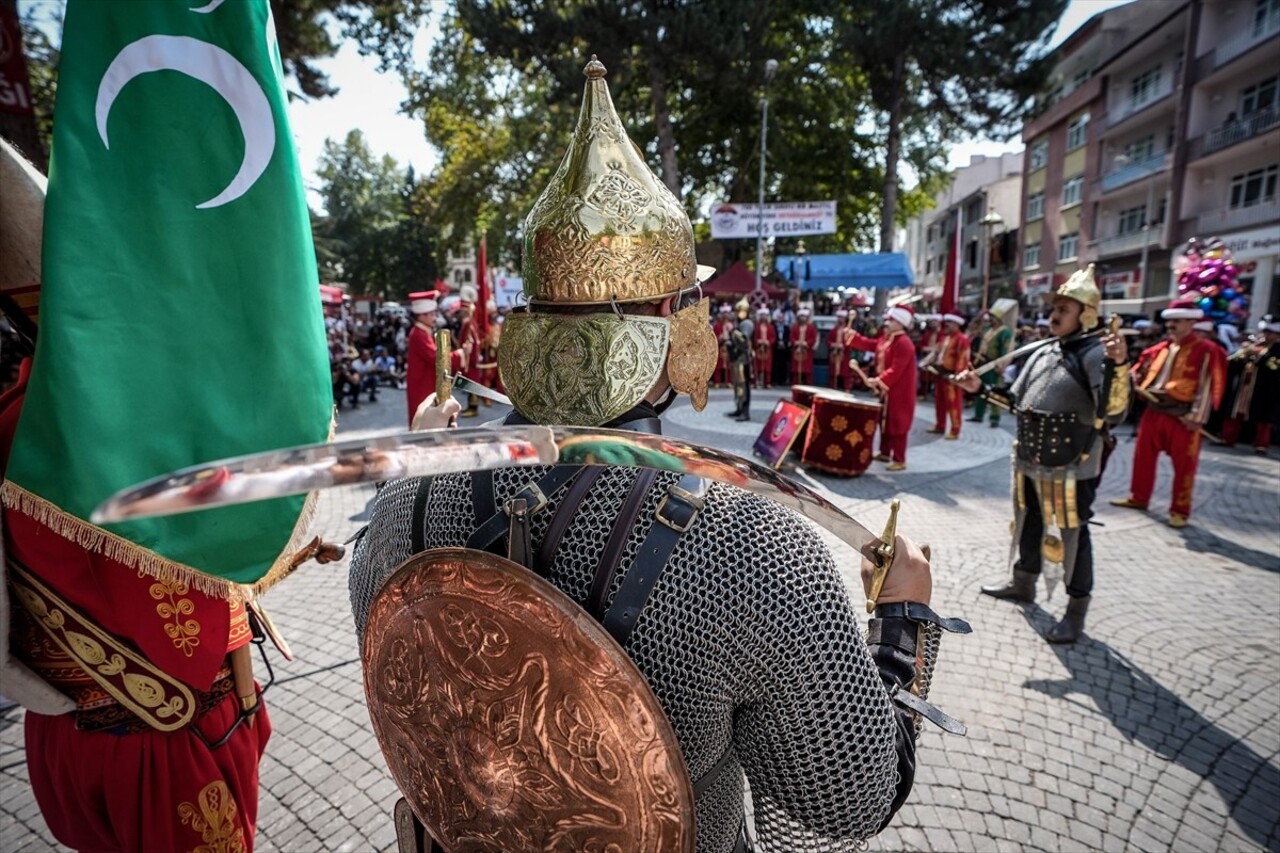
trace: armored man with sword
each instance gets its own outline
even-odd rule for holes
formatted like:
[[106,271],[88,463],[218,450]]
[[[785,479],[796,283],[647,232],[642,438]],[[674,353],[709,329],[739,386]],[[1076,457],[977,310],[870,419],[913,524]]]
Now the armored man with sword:
[[[914,775],[916,727],[922,716],[954,724],[924,700],[941,629],[968,630],[930,611],[931,568],[920,548],[899,536],[885,576],[864,557],[863,580],[878,607],[864,638],[832,555],[801,515],[754,493],[711,479],[685,445],[686,467],[649,466],[638,456],[397,480],[383,485],[351,566],[351,591],[374,727],[405,799],[397,807],[397,831],[419,849],[743,851],[751,849],[744,816],[744,777],[750,780],[757,839],[766,850],[851,851],[886,825],[908,795]],[[581,114],[567,154],[526,220],[523,271],[528,307],[509,316],[500,345],[499,370],[516,410],[506,423],[604,428],[635,436],[636,445],[662,443],[660,414],[682,392],[701,410],[718,351],[695,270],[692,230],[686,212],[645,164],[613,109],[602,64],[592,57]]]
[[[1107,436],[1104,427],[1121,419],[1127,410],[1129,389],[1125,344],[1117,334],[1088,334],[1099,327],[1098,306],[1101,298],[1090,267],[1073,275],[1053,296],[1050,323],[1051,340],[1031,354],[1011,389],[991,388],[986,392],[989,400],[1014,409],[1018,419],[1014,458],[1014,540],[1017,556],[1010,583],[983,587],[982,592],[996,598],[1030,603],[1035,597],[1035,586],[1045,561],[1062,564],[1069,599],[1065,615],[1045,636],[1050,643],[1073,643],[1081,636],[1093,586],[1093,562],[1088,524],[1102,471]],[[955,382],[974,394],[982,390],[982,378],[972,369],[955,376]],[[1061,536],[1050,533],[1055,525]]]

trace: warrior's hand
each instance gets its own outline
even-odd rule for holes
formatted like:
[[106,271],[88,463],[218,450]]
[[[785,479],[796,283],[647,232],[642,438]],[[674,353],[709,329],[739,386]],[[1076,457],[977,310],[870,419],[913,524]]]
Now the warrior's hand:
[[976,393],[982,388],[982,379],[971,369],[967,369],[957,374],[953,377],[953,381],[965,390],[971,393]]
[[1127,347],[1122,337],[1117,334],[1107,334],[1102,339],[1104,347],[1105,357],[1113,363],[1118,365],[1123,364],[1127,361]]
[[415,431],[438,429],[456,425],[456,419],[462,408],[459,402],[452,397],[438,405],[436,393],[432,393],[420,404],[413,418],[411,428]]
[[[894,557],[876,600],[877,605],[901,602],[916,602],[929,605],[931,597],[931,572],[928,558],[920,547],[905,536],[896,535]],[[871,596],[872,582],[876,567],[867,557],[862,558],[861,575],[866,595]]]

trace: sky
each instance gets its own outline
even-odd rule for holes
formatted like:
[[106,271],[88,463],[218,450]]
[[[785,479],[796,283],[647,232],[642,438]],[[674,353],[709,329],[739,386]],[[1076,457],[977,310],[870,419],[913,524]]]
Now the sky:
[[[315,171],[326,138],[343,139],[350,129],[361,128],[375,154],[389,154],[402,165],[412,164],[419,174],[430,171],[437,161],[437,155],[424,138],[420,122],[400,114],[399,106],[406,93],[397,75],[378,73],[375,59],[360,56],[353,44],[345,43],[335,58],[315,63],[341,91],[336,96],[307,103],[295,100],[289,107],[290,119],[312,205],[321,208],[315,189]],[[1130,0],[1071,0],[1051,43],[1057,45],[1095,14]],[[1003,152],[1021,150],[1021,142],[1016,139],[1008,143],[990,140],[975,140],[959,143],[951,151],[949,161],[951,167],[967,165],[972,155],[997,156]],[[419,38],[415,53],[424,57],[432,34],[429,30]]]

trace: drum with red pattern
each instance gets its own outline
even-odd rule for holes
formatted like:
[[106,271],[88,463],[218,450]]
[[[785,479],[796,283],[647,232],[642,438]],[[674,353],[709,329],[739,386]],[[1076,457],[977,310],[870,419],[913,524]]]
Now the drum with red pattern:
[[857,396],[827,389],[814,389],[810,416],[801,457],[803,464],[825,472],[846,476],[858,476],[866,470],[874,454],[873,441],[880,421],[882,407],[874,398]]
[[822,387],[809,385],[797,385],[791,385],[792,396],[792,400],[801,405],[808,407],[812,406],[812,401],[815,395],[826,392],[830,390]]

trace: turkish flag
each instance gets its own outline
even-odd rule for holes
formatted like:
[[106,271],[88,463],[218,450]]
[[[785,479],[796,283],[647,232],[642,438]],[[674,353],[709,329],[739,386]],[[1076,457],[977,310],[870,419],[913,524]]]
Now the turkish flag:
[[482,236],[477,253],[477,273],[478,293],[477,304],[474,317],[482,341],[487,340],[490,329],[490,324],[487,306],[492,297],[487,271],[487,256],[486,237]]

